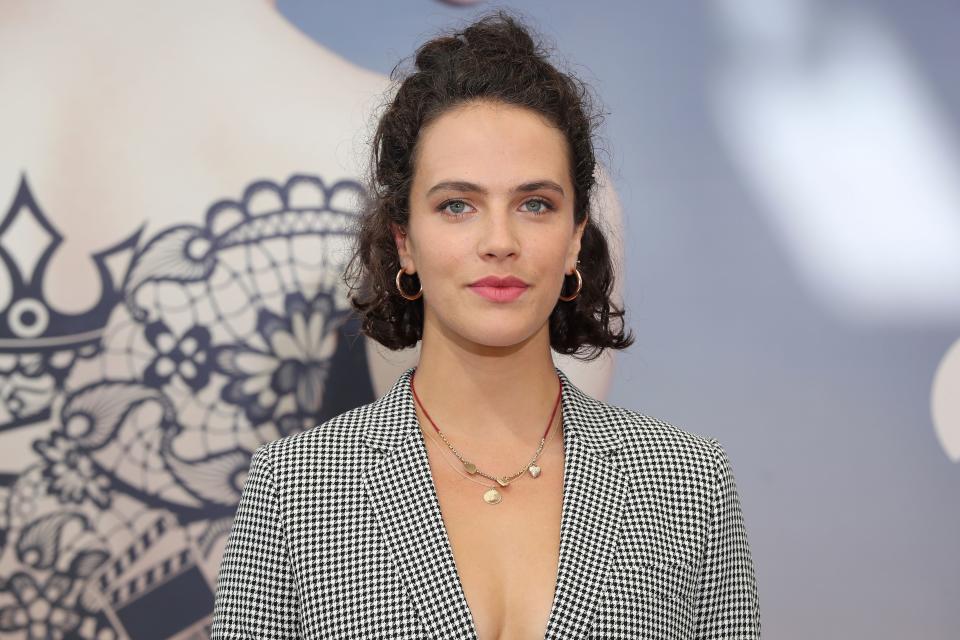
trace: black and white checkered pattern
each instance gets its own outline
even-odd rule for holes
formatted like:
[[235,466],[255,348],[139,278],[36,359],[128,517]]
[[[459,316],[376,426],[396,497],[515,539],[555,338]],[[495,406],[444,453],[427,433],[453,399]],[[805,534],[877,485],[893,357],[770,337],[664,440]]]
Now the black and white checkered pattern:
[[[414,366],[400,376],[391,391],[374,402],[346,412],[311,430],[261,446],[254,454],[220,570],[212,629],[212,639],[243,638],[477,638],[444,525],[409,385]],[[760,638],[760,616],[754,570],[731,465],[718,441],[692,434],[663,421],[589,397],[557,369],[562,381],[564,468],[559,569],[546,638],[746,640]]]

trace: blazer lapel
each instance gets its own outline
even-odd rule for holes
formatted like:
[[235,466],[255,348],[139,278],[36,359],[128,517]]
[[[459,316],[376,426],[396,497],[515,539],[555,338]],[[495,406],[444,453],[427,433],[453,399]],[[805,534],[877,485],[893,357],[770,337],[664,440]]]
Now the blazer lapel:
[[[400,376],[392,389],[373,404],[362,436],[366,445],[385,454],[366,472],[365,481],[372,511],[379,522],[399,573],[411,596],[411,600],[431,637],[477,639],[476,629],[461,584],[433,482],[426,449],[419,427],[409,381],[416,367],[411,367]],[[545,637],[552,639],[584,636],[589,629],[599,594],[616,546],[625,497],[629,488],[629,478],[615,464],[620,443],[619,422],[605,404],[592,398],[574,386],[560,369],[556,370],[562,381],[562,407],[564,426],[564,470],[559,561],[555,593]]]
[[364,434],[367,445],[386,453],[366,474],[366,484],[371,508],[382,528],[384,538],[392,552],[397,569],[430,636],[434,638],[478,638],[462,588],[437,498],[424,442],[420,431],[408,381],[415,368],[410,368],[400,376],[392,390],[375,403]]
[[621,422],[609,406],[589,396],[573,385],[562,371],[556,369],[563,383],[562,400],[564,427],[564,471],[559,560],[556,590],[545,638],[552,640],[587,636],[594,616],[601,589],[608,572],[617,545],[624,507],[630,484],[629,475],[620,469],[617,464],[622,441],[619,432]]

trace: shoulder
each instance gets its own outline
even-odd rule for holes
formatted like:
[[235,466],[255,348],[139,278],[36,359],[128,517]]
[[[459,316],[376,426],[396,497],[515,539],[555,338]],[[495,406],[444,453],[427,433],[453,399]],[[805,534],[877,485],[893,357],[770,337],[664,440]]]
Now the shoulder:
[[346,411],[306,430],[261,445],[254,453],[254,459],[260,457],[268,459],[271,467],[279,473],[302,470],[305,466],[315,472],[327,467],[341,469],[360,458],[362,428],[377,419],[378,400]]
[[717,439],[655,416],[600,401],[596,401],[612,422],[616,424],[619,437],[626,454],[622,457],[623,465],[636,472],[660,474],[662,478],[674,477],[695,480],[701,484],[713,484],[727,462],[726,453]]

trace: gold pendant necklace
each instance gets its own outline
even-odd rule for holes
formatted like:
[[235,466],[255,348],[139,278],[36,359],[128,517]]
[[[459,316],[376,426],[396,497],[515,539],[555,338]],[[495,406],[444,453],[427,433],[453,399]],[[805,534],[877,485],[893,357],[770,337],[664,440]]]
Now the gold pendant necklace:
[[[471,481],[489,489],[483,495],[484,502],[493,505],[500,503],[502,500],[502,495],[496,488],[479,481],[465,473],[447,459],[446,455],[441,452],[439,455],[448,466],[456,473],[464,479]],[[528,468],[532,477],[539,477],[542,468],[534,464]],[[439,446],[443,445],[436,437],[431,434],[427,433],[428,437],[435,442]],[[552,439],[556,436],[552,434],[548,440]]]
[[411,375],[410,384],[414,397],[424,414],[447,446],[460,461],[468,475],[458,470],[444,457],[445,461],[456,471],[468,479],[489,488],[483,495],[484,502],[491,505],[499,504],[502,500],[502,493],[494,486],[487,485],[471,477],[475,475],[480,475],[496,482],[502,487],[506,487],[513,481],[525,473],[529,473],[532,478],[536,479],[541,475],[542,469],[536,463],[543,450],[559,406],[562,394],[562,380],[558,379],[560,385],[552,412],[543,436],[534,455],[529,463],[518,472],[510,476],[494,476],[482,471],[472,462],[466,460],[446,438],[430,416],[421,402],[416,392],[412,376]]

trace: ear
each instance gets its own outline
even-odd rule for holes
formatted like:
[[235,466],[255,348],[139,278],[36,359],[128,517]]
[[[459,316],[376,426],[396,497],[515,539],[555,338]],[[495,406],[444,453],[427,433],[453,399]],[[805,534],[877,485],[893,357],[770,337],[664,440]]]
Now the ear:
[[575,227],[573,236],[571,240],[570,249],[567,256],[566,267],[565,273],[572,274],[577,264],[582,242],[582,237],[589,220],[589,216],[586,216],[582,222]]
[[398,254],[401,267],[406,271],[408,266],[412,268],[411,274],[416,272],[416,270],[411,253],[409,234],[403,228],[391,222],[391,228]]

